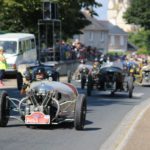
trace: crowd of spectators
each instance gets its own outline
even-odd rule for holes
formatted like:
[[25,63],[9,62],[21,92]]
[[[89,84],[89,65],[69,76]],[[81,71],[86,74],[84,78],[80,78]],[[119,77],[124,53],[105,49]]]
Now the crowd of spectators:
[[102,52],[100,52],[94,47],[88,46],[84,46],[79,40],[75,40],[72,44],[68,44],[63,41],[61,42],[60,51],[60,59],[63,60],[72,60],[79,59],[77,60],[85,59],[92,60],[96,57],[100,57],[101,53]]

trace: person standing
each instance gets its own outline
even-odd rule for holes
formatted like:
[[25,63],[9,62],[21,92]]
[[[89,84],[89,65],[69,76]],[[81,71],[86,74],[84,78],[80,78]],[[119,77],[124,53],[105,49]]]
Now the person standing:
[[7,64],[6,59],[3,54],[4,52],[4,50],[2,46],[0,46],[0,87],[4,86],[3,82],[2,81],[4,77],[5,70],[7,69]]

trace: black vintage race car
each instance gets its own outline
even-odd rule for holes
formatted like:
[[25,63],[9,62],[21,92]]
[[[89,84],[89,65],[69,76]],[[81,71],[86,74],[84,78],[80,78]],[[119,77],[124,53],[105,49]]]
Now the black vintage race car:
[[90,96],[93,89],[95,88],[102,91],[110,91],[112,96],[113,95],[114,95],[116,91],[123,92],[127,92],[130,98],[132,97],[133,93],[133,87],[134,89],[133,82],[133,77],[131,76],[121,68],[119,66],[109,63],[111,64],[104,65],[99,68],[99,72],[96,74],[91,73],[88,77],[87,90],[87,95],[89,95]]
[[44,70],[45,76],[44,78],[48,80],[55,81],[59,81],[59,72],[56,67],[52,65],[38,64],[37,65],[29,66],[26,67],[25,71],[21,74],[17,74],[17,86],[18,90],[21,90],[24,83],[28,80],[31,82],[34,80],[35,80],[35,75],[39,69]]
[[[18,99],[9,97],[9,94],[5,91],[0,91],[0,127],[6,127],[9,120],[11,110],[12,111],[18,112],[19,116],[19,118],[17,118],[23,121],[25,125],[29,127],[33,127],[41,125],[46,125],[59,124],[63,122],[74,122],[74,126],[76,130],[83,130],[85,122],[86,114],[86,98],[84,94],[79,94],[77,90],[72,84],[59,82],[57,81],[42,80],[38,81],[35,81],[31,82],[27,91],[26,92],[25,96],[22,97],[24,98]],[[12,116],[15,117],[17,116]]]

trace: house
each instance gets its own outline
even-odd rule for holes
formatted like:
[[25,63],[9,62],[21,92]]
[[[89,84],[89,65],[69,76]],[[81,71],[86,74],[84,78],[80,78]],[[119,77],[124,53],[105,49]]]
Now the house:
[[97,48],[99,50],[104,53],[107,53],[108,49],[108,38],[109,40],[108,33],[109,31],[108,30],[105,26],[101,25],[98,20],[94,18],[89,16],[86,14],[87,19],[91,21],[91,24],[87,26],[83,29],[81,30],[83,34],[77,35],[74,36],[74,39],[80,39],[78,40],[86,46],[89,46]]
[[81,43],[82,43],[86,46],[96,47],[99,50],[105,54],[106,53],[111,51],[120,52],[125,52],[127,51],[127,47],[128,35],[127,33],[117,26],[115,26],[108,21],[102,20],[97,20],[96,18],[92,17],[88,16],[90,15],[85,14],[87,18],[87,19],[91,21],[91,24],[85,27],[82,31],[83,34],[78,35],[74,36],[74,38],[79,39]]
[[99,23],[100,24],[106,27],[109,31],[108,36],[109,36],[108,45],[108,52],[112,52],[110,51],[117,52],[125,52],[127,51],[128,39],[128,33],[124,31],[124,30],[119,27],[115,25],[114,25],[108,21],[100,20]]

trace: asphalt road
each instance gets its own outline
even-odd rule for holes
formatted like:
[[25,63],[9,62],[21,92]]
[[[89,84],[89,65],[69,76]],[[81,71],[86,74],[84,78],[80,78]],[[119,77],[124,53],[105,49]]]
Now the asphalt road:
[[[95,91],[92,96],[87,98],[88,104],[87,115],[86,120],[85,131],[76,131],[71,124],[65,124],[53,126],[49,128],[43,128],[31,129],[26,127],[23,123],[13,119],[10,120],[7,127],[3,128],[0,128],[0,150],[30,150],[28,149],[37,150],[95,150],[99,150],[100,148],[117,127],[124,117],[132,108],[148,98],[150,95],[149,91],[149,87],[144,87],[136,86],[134,90],[133,98],[129,99],[126,93],[119,93],[112,98],[108,92],[99,92]],[[6,89],[11,97],[18,97],[19,93],[16,89],[16,83],[13,79],[6,82]],[[86,91],[79,89],[80,94]]]

